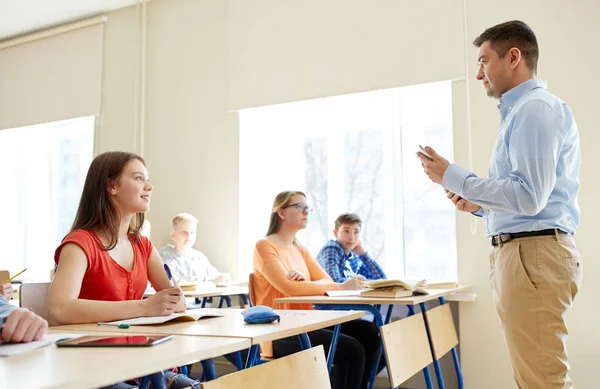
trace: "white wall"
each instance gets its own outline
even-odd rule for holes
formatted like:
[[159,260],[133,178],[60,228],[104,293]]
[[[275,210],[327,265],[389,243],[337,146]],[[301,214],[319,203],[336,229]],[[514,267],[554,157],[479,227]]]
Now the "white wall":
[[[157,1],[148,3],[144,151],[155,188],[150,215],[153,241],[158,245],[165,243],[171,217],[175,212],[188,211],[200,218],[198,247],[223,270],[230,270],[237,260],[238,170],[238,128],[236,115],[227,112],[230,93],[240,93],[240,102],[250,95],[240,85],[263,85],[272,92],[280,88],[282,70],[278,70],[278,81],[274,82],[270,72],[252,72],[251,78],[242,79],[243,63],[238,62],[248,55],[235,34],[244,30],[227,24],[232,13],[247,26],[253,25],[241,11],[249,9],[248,3],[212,1]],[[595,116],[594,93],[600,89],[600,82],[595,74],[600,65],[600,56],[594,46],[600,37],[600,28],[596,22],[600,13],[600,5],[592,0],[571,2],[532,0],[526,2],[509,0],[499,3],[488,0],[469,0],[467,4],[467,22],[466,37],[469,42],[486,27],[510,19],[520,18],[529,23],[537,33],[541,45],[540,76],[549,81],[549,89],[569,103],[575,114],[581,134],[583,160],[581,197],[582,221],[577,237],[585,268],[583,288],[569,316],[570,351],[576,388],[595,389],[592,380],[600,362],[600,336],[595,327],[600,317],[595,308],[595,296],[600,293],[600,266],[594,257],[595,221],[600,219],[600,208],[593,196],[597,188],[593,154],[600,142],[596,130],[600,122]],[[503,389],[513,387],[509,364],[488,288],[488,253],[490,249],[480,223],[476,234],[470,234],[468,215],[458,215],[459,278],[461,282],[472,284],[479,297],[476,303],[460,305],[461,350],[466,389]],[[106,27],[103,101],[98,151],[113,149],[136,150],[140,148],[139,113],[138,56],[138,14],[135,7],[111,13]],[[469,67],[474,166],[475,173],[485,176],[499,120],[495,102],[487,99],[474,79],[475,67]],[[390,36],[387,42],[379,42],[373,64],[418,61],[411,53],[395,50],[397,41],[421,39],[433,42],[440,33],[423,18],[420,32],[405,36]],[[457,86],[455,153],[457,162],[466,167],[466,107],[458,105],[466,100],[464,83]],[[277,66],[295,66],[282,60],[277,47],[252,40],[263,61],[274,61]],[[315,13],[327,11],[319,20],[328,19],[329,26],[321,34],[330,34],[340,23],[347,28],[334,7],[314,9]],[[449,61],[464,61],[464,49],[456,49],[433,59],[433,65],[442,68]],[[302,37],[302,27],[311,40],[302,44],[315,45],[314,26],[308,22],[295,25],[294,37]],[[340,82],[338,94],[369,88],[363,76],[355,88],[347,78]],[[293,88],[315,81],[311,72],[294,72]],[[278,6],[260,10],[267,12],[298,12],[297,5],[287,9],[287,2],[276,2]],[[414,2],[400,2],[391,12],[410,15]],[[262,25],[260,31],[278,34],[277,17],[264,18],[274,25]],[[352,36],[335,35],[343,47],[352,47]],[[468,65],[476,64],[476,50],[469,48]],[[230,84],[228,71],[235,71],[237,85]],[[304,8],[300,14],[308,19],[310,9]],[[396,86],[374,82],[373,87]],[[359,20],[362,14],[352,14],[352,20]],[[327,93],[336,94],[330,82]],[[293,89],[304,94],[311,93],[303,89]],[[371,12],[364,6],[357,12]]]

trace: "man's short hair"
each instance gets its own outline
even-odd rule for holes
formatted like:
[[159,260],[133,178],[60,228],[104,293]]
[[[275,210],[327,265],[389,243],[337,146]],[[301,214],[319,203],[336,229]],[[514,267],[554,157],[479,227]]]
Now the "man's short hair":
[[180,213],[176,215],[175,215],[172,221],[172,228],[175,229],[178,224],[184,222],[190,222],[194,224],[198,224],[198,219],[196,218],[192,215],[188,213]]
[[335,221],[335,227],[336,231],[342,224],[353,224],[358,223],[359,227],[362,227],[362,221],[358,215],[353,213],[345,213],[340,215],[339,215]]
[[479,47],[488,40],[492,49],[498,54],[500,58],[503,58],[511,48],[515,47],[519,49],[523,58],[530,70],[537,72],[537,64],[539,57],[539,49],[536,36],[530,27],[522,21],[515,20],[496,25],[487,29],[473,41],[474,46]]

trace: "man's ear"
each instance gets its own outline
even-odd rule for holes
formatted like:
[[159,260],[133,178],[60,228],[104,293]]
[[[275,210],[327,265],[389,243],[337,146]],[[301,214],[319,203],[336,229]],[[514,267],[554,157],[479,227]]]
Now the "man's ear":
[[176,232],[172,231],[169,233],[169,237],[173,240],[175,240],[175,233]]
[[337,229],[334,228],[333,231],[333,233],[336,239],[337,239],[338,235],[338,233]]
[[509,57],[510,63],[510,67],[511,69],[515,69],[522,60],[522,54],[519,48],[514,47],[509,50],[507,54]]

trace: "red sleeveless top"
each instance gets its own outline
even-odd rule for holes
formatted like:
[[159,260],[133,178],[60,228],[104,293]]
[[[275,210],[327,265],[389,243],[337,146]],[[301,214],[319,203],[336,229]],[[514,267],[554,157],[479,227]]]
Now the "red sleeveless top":
[[115,262],[106,250],[102,249],[102,243],[99,237],[93,231],[77,230],[69,234],[56,250],[54,260],[58,264],[61,251],[65,244],[73,243],[79,246],[84,252],[87,258],[88,264],[86,272],[82,281],[81,289],[78,299],[113,301],[136,300],[142,299],[148,283],[148,261],[153,249],[153,245],[149,239],[141,235],[136,239],[133,235],[129,236],[134,251],[134,262],[132,270],[128,271]]

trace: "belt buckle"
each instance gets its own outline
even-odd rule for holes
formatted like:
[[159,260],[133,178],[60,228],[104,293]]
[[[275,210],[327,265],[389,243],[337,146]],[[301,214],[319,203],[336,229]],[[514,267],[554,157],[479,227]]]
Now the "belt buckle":
[[[512,240],[514,238],[510,235],[512,234],[499,234],[492,237],[492,245],[494,246],[498,246],[504,243],[506,243]],[[503,237],[506,237],[506,239],[503,239]]]

